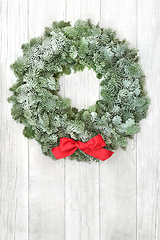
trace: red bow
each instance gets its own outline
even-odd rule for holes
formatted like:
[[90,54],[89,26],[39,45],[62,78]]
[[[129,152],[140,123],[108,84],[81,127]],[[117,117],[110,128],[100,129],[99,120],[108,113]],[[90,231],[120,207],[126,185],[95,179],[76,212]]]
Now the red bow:
[[89,142],[84,143],[80,141],[76,141],[70,138],[66,138],[62,137],[60,140],[60,142],[59,146],[52,148],[52,152],[54,156],[58,159],[67,157],[71,155],[78,149],[82,150],[82,151],[91,156],[101,160],[103,161],[109,158],[113,153],[114,152],[105,149],[102,147],[106,146],[106,145],[101,135],[100,134],[87,141]]

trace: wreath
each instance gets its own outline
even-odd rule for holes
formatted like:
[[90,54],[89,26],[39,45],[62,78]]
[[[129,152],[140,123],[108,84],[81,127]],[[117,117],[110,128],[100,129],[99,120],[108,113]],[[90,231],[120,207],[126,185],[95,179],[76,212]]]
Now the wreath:
[[[115,150],[119,148],[125,149],[127,145],[127,139],[132,138],[134,134],[140,131],[139,121],[146,117],[148,107],[150,101],[144,88],[145,76],[138,62],[137,50],[129,47],[129,43],[124,40],[119,40],[114,30],[100,28],[99,24],[93,25],[90,20],[84,21],[79,19],[75,23],[73,28],[69,22],[53,22],[52,28],[47,27],[43,36],[31,39],[30,42],[22,45],[23,54],[10,66],[17,78],[16,82],[10,89],[14,94],[7,100],[13,103],[11,113],[14,120],[25,125],[23,132],[24,136],[30,139],[34,138],[40,145],[44,154],[56,160],[54,150],[59,148],[61,142],[66,152],[70,151],[70,159],[74,159],[78,161],[99,161],[99,153],[101,156],[101,151],[108,151]],[[59,78],[63,75],[68,75],[72,72],[83,71],[86,66],[89,69],[93,69],[100,82],[102,99],[96,101],[95,105],[89,107],[80,111],[71,106],[71,101],[67,98],[62,98],[59,94]],[[90,155],[89,150],[84,151],[85,145],[94,147],[93,151],[98,153]]]

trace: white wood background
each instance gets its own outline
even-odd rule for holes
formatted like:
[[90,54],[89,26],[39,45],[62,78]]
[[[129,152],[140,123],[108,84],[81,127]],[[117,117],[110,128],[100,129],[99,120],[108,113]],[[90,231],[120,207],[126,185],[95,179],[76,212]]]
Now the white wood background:
[[[0,0],[0,22],[1,26],[0,49],[1,54],[0,71],[0,158],[0,240],[160,240],[160,112],[160,0]],[[150,106],[147,119],[141,122],[141,131],[133,140],[129,140],[127,151],[119,150],[108,160],[104,162],[89,164],[66,160],[53,161],[49,158],[42,155],[39,145],[33,140],[28,141],[22,134],[23,127],[12,120],[10,113],[11,106],[7,103],[6,98],[11,95],[8,90],[16,80],[9,67],[21,53],[20,46],[34,37],[42,34],[45,26],[51,26],[53,21],[66,20],[73,24],[79,18],[84,19],[91,18],[94,24],[100,21],[100,26],[105,28],[110,27],[116,30],[120,39],[126,38],[132,46],[139,49],[140,62],[146,76],[146,88],[152,102]],[[80,109],[94,103],[99,97],[99,82],[94,72],[85,70],[85,72],[63,77],[61,81],[61,95],[72,98],[72,104]]]

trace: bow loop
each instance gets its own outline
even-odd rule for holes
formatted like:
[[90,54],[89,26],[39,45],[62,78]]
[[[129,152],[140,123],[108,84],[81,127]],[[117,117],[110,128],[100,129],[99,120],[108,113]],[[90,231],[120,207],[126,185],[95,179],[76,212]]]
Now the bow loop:
[[101,135],[99,134],[91,139],[87,142],[85,143],[80,141],[76,141],[70,138],[66,138],[62,137],[60,140],[60,145],[52,149],[52,152],[54,156],[58,159],[70,156],[71,155],[78,149],[82,150],[82,151],[91,156],[99,159],[103,161],[109,158],[113,153],[114,152],[105,149],[102,147],[106,146],[106,145]]
[[65,138],[63,136],[60,140],[60,142],[59,146],[61,151],[63,152],[68,150],[69,149],[75,149],[76,148],[77,149],[76,143],[73,139],[69,138]]
[[97,148],[101,148],[105,146],[106,146],[106,145],[101,135],[100,134],[98,135],[97,136],[92,138],[87,142],[90,148],[94,148],[93,147],[97,149]]

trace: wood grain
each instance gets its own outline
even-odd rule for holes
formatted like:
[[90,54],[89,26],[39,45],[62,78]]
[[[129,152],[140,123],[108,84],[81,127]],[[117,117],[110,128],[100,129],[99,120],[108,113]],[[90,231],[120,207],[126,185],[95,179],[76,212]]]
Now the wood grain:
[[[79,163],[74,161],[66,160],[65,165],[65,169],[66,207],[66,240],[75,239],[79,239],[88,240],[86,239],[99,240],[99,163],[95,163],[87,164],[83,162]],[[65,76],[65,97],[69,97],[72,101],[72,106],[78,107],[79,111],[83,108],[87,108],[89,105],[93,105],[98,98],[99,100],[99,81],[93,71],[85,69],[84,72],[80,73],[73,74],[69,76]],[[92,3],[88,0],[68,0],[67,3],[66,20],[71,21],[72,25],[78,19],[88,20],[86,19],[91,18],[94,24],[98,23],[100,20],[100,1],[93,0]],[[95,9],[97,10],[95,13]]]
[[[105,162],[100,162],[100,231],[100,240],[108,240],[112,239],[117,240],[121,239],[126,240],[136,240],[136,137],[134,140],[130,140],[126,151],[119,150],[109,159]],[[122,1],[113,0],[109,1],[101,0],[101,24],[104,28],[110,27],[113,29],[117,30],[117,34],[120,39],[125,38],[131,43],[132,47],[136,47],[136,35],[137,31],[136,29],[137,25],[136,12],[136,0],[126,1],[128,0]]]
[[0,49],[1,53],[0,68],[0,80],[1,78],[0,97],[1,110],[0,115],[0,147],[0,235],[2,240],[22,239],[27,240],[28,238],[28,142],[22,134],[23,127],[12,120],[10,113],[11,107],[7,100],[10,94],[8,89],[15,83],[16,79],[10,69],[10,64],[14,62],[17,56],[21,55],[20,45],[28,40],[28,15],[27,13],[28,5],[27,1],[23,1],[17,0],[16,2],[12,1],[1,1],[0,5],[1,7],[1,26]]
[[[1,105],[0,120],[0,236],[1,240],[116,240],[160,240],[160,159],[159,148],[160,136],[159,113],[160,103],[159,99],[160,83],[159,55],[160,51],[160,4],[158,0],[79,0],[15,0],[0,0],[0,22],[1,26],[0,49],[1,58],[0,63],[0,101]],[[85,20],[90,18],[94,24],[100,21],[100,26],[105,28],[109,27],[117,31],[117,35],[121,39],[125,38],[130,42],[130,46],[139,48],[140,62],[146,76],[146,88],[151,99],[151,103],[147,119],[141,122],[141,131],[133,140],[129,140],[127,150],[118,150],[111,158],[104,162],[87,164],[68,160],[52,161],[50,158],[43,156],[39,145],[33,140],[27,140],[22,134],[23,126],[19,125],[11,119],[10,112],[11,107],[6,100],[10,94],[8,90],[16,80],[9,67],[21,53],[20,45],[34,37],[42,35],[45,26],[51,26],[53,21],[66,20],[71,22],[72,26],[78,18]],[[79,110],[95,103],[99,97],[99,82],[93,71],[85,69],[84,72],[64,76],[60,79],[61,89],[60,93],[62,97],[70,97],[73,106],[78,107]]]
[[[65,205],[64,198],[64,161],[53,161],[49,158],[43,156],[39,145],[33,140],[29,142],[29,240],[54,240],[52,239],[60,240],[64,239],[64,232],[65,220],[64,209]],[[56,1],[44,0],[39,1],[35,0],[29,0],[29,38],[42,35],[46,26],[50,27],[53,21],[59,21],[64,19],[65,13],[65,0]]]
[[138,47],[140,50],[140,61],[146,77],[146,88],[151,99],[151,103],[147,119],[141,122],[141,132],[138,136],[137,149],[137,240],[151,239],[156,240],[160,240],[160,155],[159,151],[160,139],[160,111],[159,113],[160,105],[159,97],[160,85],[160,70],[159,66],[160,58],[160,44],[159,46],[160,38],[160,3],[158,0],[150,1],[139,0],[138,11]]

